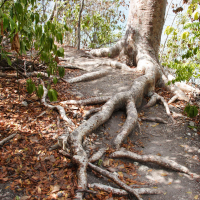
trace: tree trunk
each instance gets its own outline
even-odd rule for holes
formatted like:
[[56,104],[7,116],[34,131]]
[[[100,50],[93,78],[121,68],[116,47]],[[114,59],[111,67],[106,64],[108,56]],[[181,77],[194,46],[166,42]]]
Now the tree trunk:
[[81,34],[80,36],[81,26],[81,17],[84,5],[84,0],[81,0],[80,7],[79,15],[78,24],[78,38],[77,45],[77,49],[80,50]]
[[158,61],[158,54],[163,26],[166,6],[166,0],[131,0],[129,8],[129,13],[126,30],[125,38],[125,42],[124,46],[126,54],[136,61],[137,65],[139,61],[143,56],[145,54],[152,56]]

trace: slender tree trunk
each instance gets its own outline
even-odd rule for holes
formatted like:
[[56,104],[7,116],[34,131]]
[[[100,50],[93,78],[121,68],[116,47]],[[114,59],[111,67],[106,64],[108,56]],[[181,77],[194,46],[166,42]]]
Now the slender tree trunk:
[[80,26],[81,22],[81,17],[84,5],[84,0],[81,0],[80,9],[79,13],[78,28],[78,38],[77,45],[77,49],[80,50],[80,46],[81,38],[80,34],[81,28]]

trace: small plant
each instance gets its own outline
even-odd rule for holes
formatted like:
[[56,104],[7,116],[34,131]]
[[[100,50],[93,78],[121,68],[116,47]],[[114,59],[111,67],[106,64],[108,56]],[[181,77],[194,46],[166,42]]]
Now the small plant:
[[102,159],[99,159],[98,161],[98,165],[99,167],[102,163],[103,162]]
[[184,113],[187,113],[187,116],[191,118],[196,117],[198,113],[198,109],[197,106],[193,105],[191,105],[188,103],[184,110]]

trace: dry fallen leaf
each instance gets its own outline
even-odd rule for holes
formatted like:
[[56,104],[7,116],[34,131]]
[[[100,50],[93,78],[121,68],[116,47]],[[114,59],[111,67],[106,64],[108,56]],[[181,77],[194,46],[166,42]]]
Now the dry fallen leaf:
[[169,174],[163,173],[162,172],[161,176],[167,176]]
[[158,123],[155,124],[151,126],[154,127],[155,127],[160,124]]
[[198,195],[194,195],[196,196],[193,198],[197,200],[198,199]]
[[18,33],[17,32],[14,36],[13,40],[11,44],[11,50],[15,50],[18,54],[19,53],[20,47],[20,45]]
[[53,185],[50,186],[52,191],[50,192],[54,193],[59,191],[60,190],[60,186],[58,185],[51,186]]

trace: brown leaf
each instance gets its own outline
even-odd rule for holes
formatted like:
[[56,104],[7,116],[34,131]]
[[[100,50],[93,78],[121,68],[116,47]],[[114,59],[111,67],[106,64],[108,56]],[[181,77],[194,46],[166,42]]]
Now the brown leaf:
[[1,20],[1,34],[3,37],[3,20]]
[[11,44],[11,50],[15,50],[18,54],[19,53],[20,47],[20,45],[18,33],[17,32],[14,36],[13,40]]
[[52,186],[53,185],[50,186],[52,191],[50,192],[54,193],[59,191],[60,189],[60,185],[56,185]]
[[55,60],[58,64],[60,62],[58,56],[55,56]]

